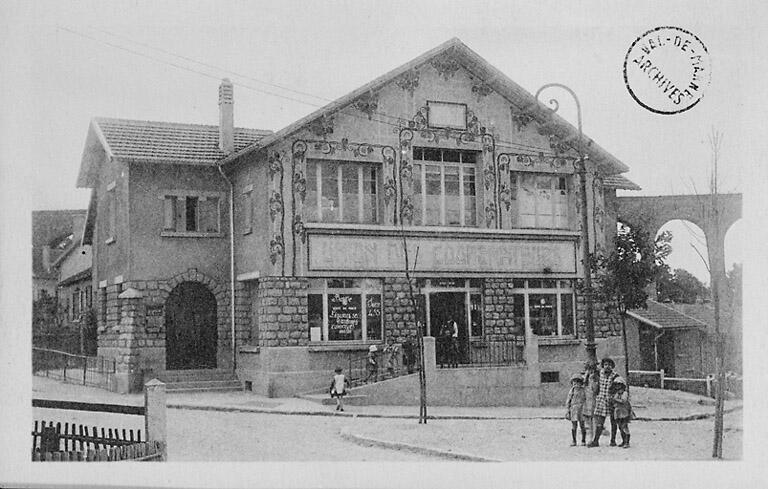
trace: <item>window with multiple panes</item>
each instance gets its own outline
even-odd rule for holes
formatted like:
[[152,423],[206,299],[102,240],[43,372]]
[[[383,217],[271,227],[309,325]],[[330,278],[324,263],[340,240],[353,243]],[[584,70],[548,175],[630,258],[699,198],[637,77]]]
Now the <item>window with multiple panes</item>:
[[186,235],[190,233],[204,235],[208,234],[218,235],[220,231],[220,204],[222,200],[218,194],[192,194],[188,195],[174,193],[163,196],[164,207],[163,228],[164,234],[169,235],[176,233]]
[[307,194],[304,207],[308,221],[321,222],[370,223],[380,222],[380,204],[381,168],[379,164],[321,160],[308,160],[307,165]]
[[377,279],[310,279],[308,295],[308,316],[310,341],[380,341],[382,337],[382,282]]
[[565,229],[569,228],[569,202],[570,191],[569,176],[519,172],[510,174],[513,193],[518,205],[518,226],[525,228],[542,228]]
[[575,329],[575,307],[573,283],[569,280],[541,279],[515,279],[513,283],[513,313],[516,326],[525,326],[530,329],[532,333],[538,336],[573,336]]
[[413,153],[414,224],[419,225],[458,226],[476,226],[477,218],[476,166],[479,152],[448,149],[414,147]]

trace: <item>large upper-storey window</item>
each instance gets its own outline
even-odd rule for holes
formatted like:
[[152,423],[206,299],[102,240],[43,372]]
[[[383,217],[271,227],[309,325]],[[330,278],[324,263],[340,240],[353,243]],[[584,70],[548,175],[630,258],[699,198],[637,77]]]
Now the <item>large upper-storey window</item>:
[[307,165],[307,194],[305,205],[308,221],[362,223],[377,223],[380,219],[379,191],[381,176],[380,166],[376,164],[317,160],[308,160]]
[[520,173],[511,173],[513,193],[516,197],[519,211],[518,218],[518,226],[525,228],[542,228],[565,229],[569,228],[569,219],[568,214],[570,189],[568,176],[533,173]]
[[414,223],[418,225],[475,226],[477,221],[476,166],[479,152],[448,149],[414,147],[413,151]]

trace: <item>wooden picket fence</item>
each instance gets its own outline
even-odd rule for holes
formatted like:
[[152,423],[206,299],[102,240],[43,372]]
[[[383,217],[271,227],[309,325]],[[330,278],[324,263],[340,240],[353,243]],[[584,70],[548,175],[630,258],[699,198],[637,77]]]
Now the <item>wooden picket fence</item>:
[[162,443],[158,441],[152,441],[148,442],[142,442],[115,447],[82,451],[33,452],[33,461],[59,461],[63,462],[68,461],[79,461],[92,462],[107,461],[111,462],[118,461],[151,461],[155,460],[159,461],[163,459],[163,453],[164,449]]
[[150,440],[142,440],[141,430],[98,427],[82,424],[39,421],[35,420],[32,435],[32,461],[120,461],[127,460],[140,461],[163,460],[167,459],[165,417],[165,384],[156,380],[151,380],[145,386],[145,406],[108,404],[46,399],[32,399],[32,406],[36,408],[84,411],[140,416],[144,416],[146,432],[145,436]]

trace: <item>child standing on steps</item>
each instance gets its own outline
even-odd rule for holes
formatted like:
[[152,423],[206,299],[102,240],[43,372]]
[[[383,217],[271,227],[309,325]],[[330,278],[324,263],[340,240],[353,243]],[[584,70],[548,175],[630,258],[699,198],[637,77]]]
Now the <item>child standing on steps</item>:
[[336,399],[336,411],[344,411],[343,402],[343,398],[346,394],[346,390],[349,385],[349,381],[342,372],[342,368],[336,368],[332,381],[330,389],[330,393],[331,397]]
[[577,429],[580,428],[581,432],[581,444],[586,446],[586,428],[584,424],[583,413],[584,407],[586,400],[586,393],[582,376],[578,374],[574,374],[571,378],[571,387],[567,396],[566,407],[567,411],[565,417],[571,421],[572,425],[571,433],[572,435],[572,441],[571,446],[577,446]]

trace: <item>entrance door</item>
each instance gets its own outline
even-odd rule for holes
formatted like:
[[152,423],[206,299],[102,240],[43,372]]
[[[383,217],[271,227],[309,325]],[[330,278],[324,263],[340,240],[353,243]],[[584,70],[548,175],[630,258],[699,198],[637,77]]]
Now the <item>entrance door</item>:
[[438,292],[429,294],[430,308],[430,332],[435,336],[438,347],[437,355],[439,363],[448,363],[446,357],[451,340],[447,337],[453,332],[449,329],[446,333],[443,329],[451,320],[457,322],[459,333],[459,354],[458,363],[469,363],[469,345],[466,319],[467,313],[465,301],[466,293],[462,292]]
[[172,290],[166,302],[165,311],[166,341],[166,366],[167,370],[216,368],[217,338],[217,310],[216,299],[206,286],[197,282],[183,282]]

